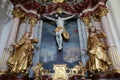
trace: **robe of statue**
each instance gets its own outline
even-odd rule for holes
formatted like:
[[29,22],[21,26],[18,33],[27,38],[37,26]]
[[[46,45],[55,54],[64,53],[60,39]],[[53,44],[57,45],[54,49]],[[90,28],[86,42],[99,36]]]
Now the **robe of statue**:
[[107,51],[106,51],[108,47],[104,42],[100,40],[100,38],[104,38],[105,36],[105,34],[103,33],[100,34],[94,33],[94,35],[89,35],[88,40],[88,47],[89,59],[87,63],[87,66],[86,66],[89,71],[93,72],[94,71],[99,71],[97,72],[102,71],[106,71],[111,63],[108,57],[107,56]]
[[36,42],[36,40],[34,39],[30,39],[25,36],[27,35],[24,35],[18,43],[16,43],[15,47],[14,45],[14,50],[11,56],[8,60],[8,64],[10,67],[11,72],[15,73],[26,72],[27,74],[28,70],[28,66],[31,64],[32,60],[32,52],[34,49],[34,45],[33,47],[32,42]]

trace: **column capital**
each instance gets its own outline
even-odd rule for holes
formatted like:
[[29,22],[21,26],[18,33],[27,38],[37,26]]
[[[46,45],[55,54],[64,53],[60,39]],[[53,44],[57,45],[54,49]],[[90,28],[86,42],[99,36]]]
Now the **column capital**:
[[30,19],[29,23],[30,23],[32,27],[35,26],[36,23],[38,19],[35,17],[30,17]]
[[13,17],[16,18],[21,18],[25,16],[25,14],[21,9],[17,8],[18,9],[14,9],[12,13]]
[[106,16],[108,12],[108,8],[105,6],[100,6],[99,9],[99,15],[100,17],[105,16]]
[[99,15],[93,15],[93,20],[96,22],[100,22],[100,18]]
[[94,21],[99,22],[100,22],[100,20],[102,16],[106,16],[108,12],[108,8],[104,5],[100,6],[95,10],[93,16],[92,14]]
[[25,16],[21,18],[21,22],[19,23],[26,23],[26,22],[28,18],[29,17]]
[[82,18],[85,25],[89,28],[90,26],[89,22],[90,24],[90,17],[89,16],[85,16]]

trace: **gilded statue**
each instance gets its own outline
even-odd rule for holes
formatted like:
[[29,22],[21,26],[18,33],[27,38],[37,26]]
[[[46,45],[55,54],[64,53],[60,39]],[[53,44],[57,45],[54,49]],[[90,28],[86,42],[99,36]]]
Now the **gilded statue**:
[[33,47],[32,43],[36,43],[39,41],[37,39],[33,39],[33,37],[31,40],[30,35],[31,37],[30,32],[26,32],[20,40],[14,45],[13,44],[14,50],[11,56],[8,60],[8,64],[10,68],[10,71],[13,73],[22,73],[20,72],[28,73],[28,67],[32,62],[32,53],[34,49],[34,45]]
[[42,66],[44,64],[40,63],[37,63],[36,66],[32,67],[32,71],[33,70],[35,75],[35,79],[33,80],[39,80],[39,78],[42,74],[44,69]]
[[107,53],[108,45],[103,42],[104,41],[100,39],[107,37],[106,36],[106,35],[102,30],[98,29],[98,31],[94,26],[89,29],[88,43],[88,47],[89,59],[87,63],[86,67],[91,73],[98,72],[104,72],[108,69],[111,64],[111,63],[107,55]]

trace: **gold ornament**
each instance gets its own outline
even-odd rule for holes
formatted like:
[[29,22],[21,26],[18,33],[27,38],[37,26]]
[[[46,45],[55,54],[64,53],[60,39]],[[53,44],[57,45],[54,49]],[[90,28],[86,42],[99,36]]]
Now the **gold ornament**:
[[57,13],[62,14],[62,8],[60,6],[57,10]]
[[12,15],[13,13],[13,17],[17,18],[21,18],[25,16],[25,14],[22,10],[21,12],[21,9],[18,8],[18,9],[13,10]]
[[53,3],[63,3],[65,1],[63,0],[53,0]]
[[95,22],[100,22],[100,20],[99,15],[93,15],[93,18]]
[[37,63],[36,66],[32,67],[32,71],[33,70],[35,75],[35,79],[33,80],[39,80],[39,78],[42,74],[44,69],[42,66],[44,64],[40,63]]
[[27,16],[26,16],[22,18],[21,19],[21,23],[26,23],[27,19]]
[[65,39],[68,40],[70,39],[70,35],[69,34],[65,29],[62,34]]
[[37,18],[33,17],[30,17],[30,21],[28,22],[32,25],[30,26],[35,26],[36,22],[37,22]]
[[90,17],[88,16],[84,17],[83,16],[83,21],[88,28],[90,28],[90,23],[89,25],[90,21]]
[[70,74],[71,76],[76,75],[81,75],[83,78],[85,75],[86,69],[85,68],[82,63],[83,62],[79,62],[79,65],[76,65],[72,68],[70,68]]
[[106,16],[108,12],[108,9],[105,7],[98,7],[100,8],[99,12],[99,16],[102,17],[102,16]]
[[65,64],[54,64],[53,71],[54,69],[53,80],[68,80],[68,76],[66,71],[67,69],[67,65]]

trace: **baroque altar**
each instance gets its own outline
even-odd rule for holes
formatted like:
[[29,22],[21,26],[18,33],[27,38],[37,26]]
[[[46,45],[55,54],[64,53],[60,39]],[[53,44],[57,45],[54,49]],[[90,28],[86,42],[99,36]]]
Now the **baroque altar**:
[[[1,68],[0,73],[1,74],[0,79],[9,80],[17,79],[26,80],[83,80],[112,79],[119,78],[119,69],[118,65],[120,61],[117,50],[115,46],[113,37],[111,35],[110,26],[107,19],[108,8],[107,10],[106,4],[107,0],[11,0],[14,6],[12,13],[13,17],[13,22],[10,35],[9,35],[3,55],[8,54],[5,58],[2,63],[8,68],[4,69]],[[5,77],[8,78],[9,79],[5,79]]]

